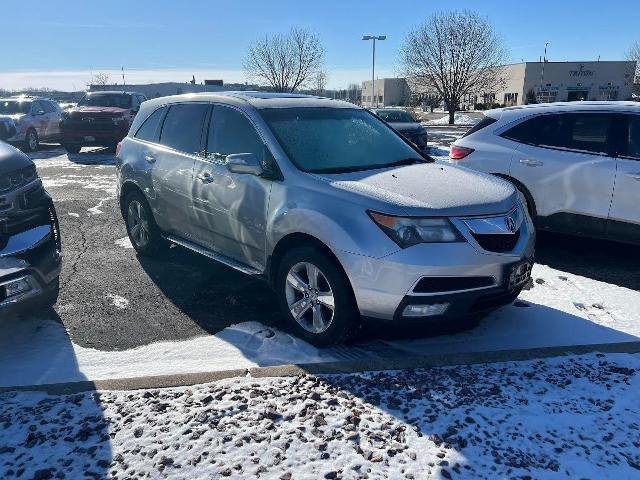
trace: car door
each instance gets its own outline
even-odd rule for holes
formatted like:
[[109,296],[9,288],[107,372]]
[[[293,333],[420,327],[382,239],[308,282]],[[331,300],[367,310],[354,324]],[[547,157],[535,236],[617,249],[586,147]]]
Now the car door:
[[613,115],[605,112],[540,114],[502,135],[520,141],[510,166],[510,175],[524,184],[533,196],[540,225],[569,230],[576,233],[603,234],[610,207],[616,171],[616,161],[611,152],[611,134]]
[[57,105],[50,101],[43,100],[41,103],[43,105],[47,119],[46,137],[50,139],[59,137],[60,133],[60,129],[61,111]]
[[264,162],[265,155],[269,155],[267,148],[251,121],[239,110],[229,106],[215,105],[212,111],[207,139],[206,157],[195,159],[193,191],[193,207],[198,243],[226,256],[259,269],[264,268],[265,262],[265,228],[269,196],[271,189],[271,181],[263,177],[247,174],[231,173],[225,166],[226,155],[242,153],[254,153]]
[[204,149],[205,118],[207,118],[210,106],[206,103],[187,102],[170,105],[160,128],[159,145],[146,145],[142,151],[143,160],[151,165],[151,177],[155,198],[155,210],[161,218],[162,227],[166,230],[187,238],[191,238],[192,229],[191,196],[194,160]]
[[640,242],[640,114],[626,114],[620,116],[621,141],[619,154],[617,160],[617,168],[615,184],[607,228],[607,234],[618,239],[635,242]]
[[46,111],[41,101],[36,100],[31,103],[31,111],[30,115],[31,117],[30,126],[36,130],[37,134],[40,139],[44,139],[47,137],[47,133],[48,125],[49,121],[46,114]]

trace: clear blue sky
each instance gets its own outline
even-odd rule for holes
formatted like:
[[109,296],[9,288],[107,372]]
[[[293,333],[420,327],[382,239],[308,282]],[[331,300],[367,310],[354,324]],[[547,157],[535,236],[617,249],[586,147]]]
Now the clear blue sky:
[[510,61],[537,60],[542,53],[545,41],[550,41],[549,60],[559,60],[621,59],[634,41],[640,41],[637,0],[565,0],[525,2],[488,0],[480,1],[376,1],[331,0],[308,2],[299,0],[183,1],[151,0],[131,1],[32,0],[18,3],[3,23],[2,39],[12,47],[0,57],[0,87],[18,88],[17,83],[30,83],[22,86],[82,86],[91,72],[110,71],[114,81],[121,64],[131,74],[127,80],[189,80],[193,72],[199,81],[204,77],[221,77],[228,81],[243,81],[242,58],[252,40],[267,33],[286,31],[294,25],[316,30],[325,45],[330,87],[339,87],[369,78],[371,43],[359,40],[362,33],[387,34],[388,40],[379,44],[377,59],[380,76],[392,75],[396,66],[397,52],[407,31],[437,10],[469,8],[489,17],[510,51]]

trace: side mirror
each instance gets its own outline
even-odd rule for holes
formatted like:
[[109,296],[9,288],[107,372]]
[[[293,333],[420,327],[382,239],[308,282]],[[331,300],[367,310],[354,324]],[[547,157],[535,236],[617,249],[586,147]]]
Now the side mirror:
[[263,171],[261,163],[256,154],[252,153],[240,153],[238,154],[231,154],[226,157],[226,166],[229,171],[233,173],[248,174],[258,176],[262,175]]

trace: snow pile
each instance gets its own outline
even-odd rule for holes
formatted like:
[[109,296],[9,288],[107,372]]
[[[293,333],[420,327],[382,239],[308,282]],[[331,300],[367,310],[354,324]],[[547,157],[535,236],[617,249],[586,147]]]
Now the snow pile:
[[244,378],[185,388],[122,392],[104,392],[52,397],[34,393],[0,393],[0,424],[4,430],[0,445],[0,477],[55,478],[59,473],[68,478],[244,478],[295,479],[384,478],[403,479],[448,478],[637,478],[640,473],[640,416],[636,393],[640,390],[640,356],[603,354],[536,361],[334,376],[255,379]]
[[[480,118],[469,115],[464,113],[456,112],[454,115],[454,125],[474,125],[480,121]],[[448,114],[438,119],[432,120],[425,122],[429,125],[445,125],[449,124],[449,115]]]

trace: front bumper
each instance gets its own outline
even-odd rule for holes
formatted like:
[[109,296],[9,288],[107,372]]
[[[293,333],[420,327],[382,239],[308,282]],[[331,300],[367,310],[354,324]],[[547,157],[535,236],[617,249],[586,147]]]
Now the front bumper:
[[8,229],[6,219],[2,223],[3,233],[0,239],[0,318],[8,318],[24,311],[52,305],[56,301],[58,293],[58,280],[61,269],[61,247],[58,222],[53,205],[50,201],[47,205],[40,208],[40,212],[31,218],[23,228],[15,228],[7,233]]
[[129,124],[126,121],[119,124],[113,124],[110,120],[107,122],[97,122],[90,124],[69,123],[61,122],[62,143],[70,144],[91,145],[108,146],[119,143],[128,133]]
[[[534,256],[535,230],[528,216],[522,223],[517,243],[509,252],[501,253],[487,251],[480,246],[469,232],[462,232],[467,242],[422,244],[401,250],[380,259],[341,251],[336,253],[351,283],[359,310],[363,317],[384,320],[402,321],[404,309],[410,304],[429,304],[446,303],[450,304],[441,317],[461,317],[489,310],[511,302],[518,294],[527,278],[514,285],[509,283],[509,276],[514,266],[533,263]],[[409,320],[433,319],[437,316],[405,318]]]

